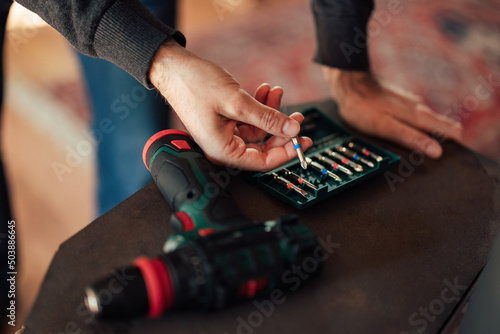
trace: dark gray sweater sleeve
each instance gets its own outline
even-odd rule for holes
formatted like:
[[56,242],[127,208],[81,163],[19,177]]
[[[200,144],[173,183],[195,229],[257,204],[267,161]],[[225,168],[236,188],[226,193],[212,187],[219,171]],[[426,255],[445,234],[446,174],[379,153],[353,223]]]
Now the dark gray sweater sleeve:
[[374,5],[372,0],[312,0],[311,4],[316,27],[317,50],[315,58],[315,61],[321,64],[343,69],[356,70],[369,70],[368,45],[366,31],[366,27]]
[[17,0],[17,2],[41,16],[45,21],[59,32],[79,51],[87,55],[108,60],[124,69],[146,86],[151,88],[152,86],[148,79],[148,71],[155,52],[162,43],[172,38],[184,47],[186,42],[184,36],[178,31],[163,24],[143,6],[139,0]]

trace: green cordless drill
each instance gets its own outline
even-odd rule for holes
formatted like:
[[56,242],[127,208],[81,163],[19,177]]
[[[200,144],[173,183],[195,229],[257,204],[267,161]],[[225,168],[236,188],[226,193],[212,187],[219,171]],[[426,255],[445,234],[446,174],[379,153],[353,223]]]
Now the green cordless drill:
[[[177,130],[165,130],[154,135],[146,144],[143,154],[144,161],[160,191],[174,212],[170,220],[175,233],[170,236],[165,244],[164,253],[152,259],[142,257],[135,260],[133,265],[122,269],[122,274],[132,278],[126,282],[117,282],[111,275],[86,288],[85,304],[92,312],[101,318],[120,318],[146,315],[154,319],[170,309],[198,308],[206,310],[219,309],[243,299],[247,299],[268,293],[277,287],[284,286],[282,275],[293,266],[300,266],[304,260],[314,258],[314,254],[321,254],[321,249],[312,231],[292,215],[261,223],[254,222],[244,217],[227,191],[217,186],[215,168],[206,158],[199,147],[188,134]],[[318,260],[318,265],[311,277],[319,275],[323,264]]]

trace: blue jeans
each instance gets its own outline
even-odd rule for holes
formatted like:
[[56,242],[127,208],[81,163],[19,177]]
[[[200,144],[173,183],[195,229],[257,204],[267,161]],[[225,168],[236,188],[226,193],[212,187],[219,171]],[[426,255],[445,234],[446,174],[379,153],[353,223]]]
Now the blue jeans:
[[[98,214],[101,215],[131,195],[152,180],[148,171],[142,161],[142,150],[147,140],[156,132],[169,127],[169,115],[171,111],[170,107],[157,91],[144,88],[136,79],[115,65],[104,60],[89,57],[79,54],[86,82],[90,100],[93,109],[92,128],[97,144],[97,198]],[[163,22],[171,27],[175,26],[176,0],[143,0],[142,2]]]

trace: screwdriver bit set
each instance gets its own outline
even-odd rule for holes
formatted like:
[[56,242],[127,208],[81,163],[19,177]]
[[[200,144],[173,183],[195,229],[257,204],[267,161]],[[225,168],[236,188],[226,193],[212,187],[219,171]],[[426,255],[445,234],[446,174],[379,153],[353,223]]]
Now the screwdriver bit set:
[[300,159],[295,159],[280,167],[265,173],[255,173],[248,175],[248,179],[273,195],[297,208],[302,209],[310,206],[356,184],[388,169],[399,162],[399,157],[381,148],[355,137],[316,108],[303,110],[304,120],[301,126],[300,136],[309,136],[313,141],[313,146],[301,155],[300,145],[295,145]]

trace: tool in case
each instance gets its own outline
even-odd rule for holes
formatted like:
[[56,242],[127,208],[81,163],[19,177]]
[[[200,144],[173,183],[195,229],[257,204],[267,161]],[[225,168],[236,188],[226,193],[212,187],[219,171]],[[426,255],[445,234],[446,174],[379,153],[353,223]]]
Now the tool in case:
[[286,164],[266,173],[254,173],[246,175],[249,182],[256,184],[276,197],[293,206],[300,209],[306,208],[388,169],[399,162],[398,156],[363,140],[355,137],[316,108],[303,110],[304,120],[301,126],[300,136],[309,136],[313,141],[313,146],[304,152],[307,163],[307,169],[302,168],[298,159],[294,159]]

